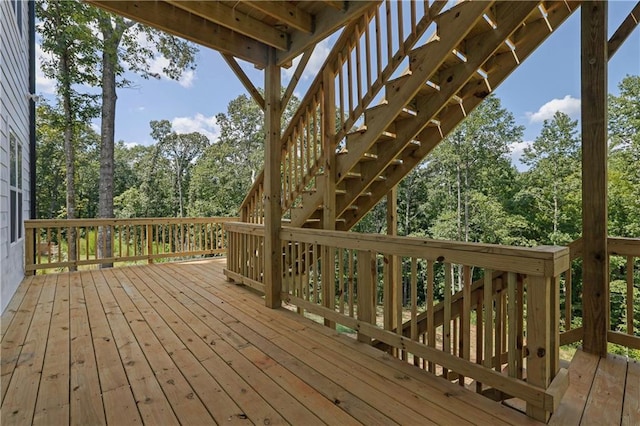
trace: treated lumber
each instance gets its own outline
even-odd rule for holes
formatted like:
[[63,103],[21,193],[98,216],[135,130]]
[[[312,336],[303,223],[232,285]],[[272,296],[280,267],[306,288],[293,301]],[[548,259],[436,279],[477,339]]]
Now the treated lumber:
[[313,33],[313,16],[298,7],[290,2],[276,1],[245,1],[246,4],[266,14],[295,29],[308,33]]
[[625,387],[623,408],[621,424],[623,426],[630,426],[640,424],[640,361],[629,358],[628,360],[626,384]]
[[[500,424],[501,420],[511,424],[534,424],[534,421],[472,392],[461,391],[459,387],[436,378],[403,362],[399,362],[386,354],[373,348],[356,343],[353,339],[343,336],[326,327],[319,327],[308,320],[300,320],[299,317],[289,311],[266,311],[261,308],[259,299],[247,296],[241,289],[210,289],[225,301],[225,306],[231,304],[280,334],[288,335],[291,330],[297,333],[296,342],[308,342],[302,346],[315,346],[319,352],[328,354],[331,349],[339,358],[347,357],[394,382],[420,395],[429,395],[429,400],[437,403],[442,407],[449,409],[455,414],[471,405],[488,414],[497,417],[492,419],[481,412],[479,418],[493,424]],[[203,284],[207,282],[205,277],[211,277],[211,270],[201,267],[202,274],[192,274]],[[363,351],[369,361],[362,362]]]
[[239,12],[234,8],[226,5],[219,1],[202,1],[164,0],[167,2],[181,9],[212,22],[223,26],[243,35],[280,50],[286,50],[288,46],[288,36],[286,32],[280,30],[246,14]]
[[599,357],[595,355],[586,353],[579,349],[574,355],[573,359],[569,367],[569,377],[570,385],[559,406],[554,412],[549,422],[549,425],[578,425],[582,416],[599,362]]
[[263,97],[232,55],[222,53],[222,56],[232,70],[236,75],[241,82],[245,87],[254,100],[260,107],[264,112],[265,108],[265,101]]
[[155,378],[154,373],[122,310],[112,292],[109,283],[119,283],[111,270],[91,271],[91,273],[97,290],[102,303],[124,367],[136,401],[144,402],[137,405],[144,423],[155,424],[180,424],[177,419],[158,382]]
[[[239,368],[240,355],[222,340],[220,327],[224,328],[223,324],[217,322],[216,327],[211,327],[211,321],[205,319],[208,315],[204,309],[193,312],[185,306],[194,307],[194,301],[171,287],[173,280],[150,271],[147,273],[137,269],[136,286],[149,304],[153,306],[174,333],[174,337],[163,338],[163,344],[167,344],[168,339],[173,339],[175,344],[175,336],[179,337],[187,350],[173,350],[169,348],[173,353],[172,357],[182,371],[189,372],[187,378],[216,420],[220,423],[232,422],[237,423],[265,423],[276,424],[285,421],[258,393],[241,392],[251,387],[251,383],[245,381],[234,368],[244,374],[255,370]],[[245,414],[246,420],[239,413]],[[158,333],[165,333],[159,329]]]
[[[37,304],[33,305],[30,313],[34,316],[24,326],[28,331],[17,353],[12,351],[16,357],[15,368],[12,359],[11,364],[13,369],[10,377],[3,377],[3,382],[7,381],[7,391],[2,403],[2,409],[0,421],[3,425],[24,424],[31,423],[34,415],[38,386],[41,380],[41,375],[54,301],[56,276],[38,280],[43,290],[38,294]],[[6,356],[3,348],[2,357]]]
[[[45,278],[42,276],[29,278],[21,285],[26,287],[25,295],[17,311],[13,314],[13,318],[7,322],[11,324],[3,336],[1,349],[2,351],[2,363],[0,363],[0,384],[2,392],[0,400],[4,401],[15,368],[20,356],[20,352],[24,343],[29,330],[29,325],[33,317],[35,311],[35,307],[38,302]],[[2,316],[2,323],[4,324],[6,312]]]
[[264,263],[265,305],[272,308],[280,307],[281,303],[282,275],[282,262],[280,238],[281,220],[281,198],[280,169],[282,154],[280,138],[281,134],[281,104],[280,100],[281,88],[281,69],[276,63],[276,52],[272,47],[269,52],[268,64],[265,70],[265,99],[266,103],[265,116],[265,172],[264,201],[265,205],[264,220],[265,228],[264,235]]
[[621,378],[626,376],[627,364],[626,357],[609,354],[605,357],[601,358],[592,385],[582,418],[581,424],[586,426],[595,425],[610,424],[612,419],[621,419],[622,415],[623,401],[625,388],[620,385]]
[[634,7],[627,17],[623,21],[608,41],[607,54],[609,59],[615,55],[619,48],[638,25],[640,22],[640,0]]
[[167,32],[221,52],[226,53],[247,61],[261,68],[266,66],[268,46],[258,41],[237,33],[227,28],[191,14],[163,1],[156,1],[152,2],[139,0],[134,1],[122,0],[88,0],[89,3],[109,11]]
[[609,258],[607,246],[607,193],[608,130],[607,125],[607,1],[592,1],[581,5],[581,53],[582,139],[582,223],[583,257],[583,322],[584,334],[583,345],[585,351],[602,356],[607,355],[607,332],[609,328]]
[[68,275],[61,274],[56,276],[54,305],[41,379],[33,422],[35,424],[69,424],[69,398],[70,390],[69,386],[70,344],[69,325],[70,307],[69,303],[70,293]]

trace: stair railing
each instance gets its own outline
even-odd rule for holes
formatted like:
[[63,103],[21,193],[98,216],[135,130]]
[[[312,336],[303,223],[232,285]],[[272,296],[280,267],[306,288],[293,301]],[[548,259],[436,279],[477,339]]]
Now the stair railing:
[[[406,59],[409,52],[430,27],[434,19],[451,1],[436,0],[429,5],[429,1],[394,2],[387,0],[377,4],[345,27],[282,136],[282,156],[281,171],[282,193],[281,205],[283,213],[295,206],[304,191],[313,191],[317,188],[316,177],[324,168],[325,146],[331,146],[331,150],[340,149],[339,143],[360,119],[364,111],[376,98],[384,85]],[[240,207],[240,217],[243,222],[263,223],[264,173],[261,171]],[[332,99],[336,104],[329,109],[335,115],[329,118],[323,111],[324,99]],[[330,144],[322,139],[328,135],[333,139]],[[336,122],[336,130],[326,127]]]

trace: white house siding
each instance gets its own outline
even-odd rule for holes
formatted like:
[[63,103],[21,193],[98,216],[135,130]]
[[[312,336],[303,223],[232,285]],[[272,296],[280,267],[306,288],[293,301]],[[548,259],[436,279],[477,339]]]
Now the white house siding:
[[12,132],[22,147],[22,182],[23,200],[22,205],[23,219],[29,218],[30,211],[29,174],[29,35],[28,22],[28,5],[26,0],[17,3],[22,10],[21,16],[22,32],[19,31],[13,1],[0,0],[0,175],[0,311],[4,311],[24,276],[24,229],[21,238],[16,243],[11,243],[10,228],[9,152],[10,146],[9,136]]

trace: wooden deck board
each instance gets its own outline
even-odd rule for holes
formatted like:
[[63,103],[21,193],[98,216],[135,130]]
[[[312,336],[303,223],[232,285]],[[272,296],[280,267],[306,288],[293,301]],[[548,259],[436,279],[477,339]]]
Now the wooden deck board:
[[581,424],[586,426],[595,425],[609,424],[613,422],[619,423],[622,415],[622,408],[625,390],[620,379],[626,377],[627,362],[626,358],[610,354],[605,358],[601,358],[594,379],[585,410],[582,417]]
[[625,426],[640,425],[640,361],[636,360],[629,360],[628,364],[627,377],[625,389],[625,395],[623,407],[623,411],[621,424]]
[[[265,309],[261,296],[227,281],[222,273],[223,259],[180,264],[165,264],[34,277],[25,280],[2,319],[2,387],[5,394],[1,409],[2,423],[91,424],[284,424],[535,424],[524,415],[420,370],[289,311]],[[620,414],[634,424],[634,400],[626,400]],[[626,393],[637,392],[637,367],[631,367]]]

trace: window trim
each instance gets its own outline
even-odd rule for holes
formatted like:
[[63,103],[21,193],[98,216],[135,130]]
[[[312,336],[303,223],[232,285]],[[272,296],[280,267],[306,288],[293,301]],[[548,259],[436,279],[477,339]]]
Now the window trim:
[[24,237],[23,227],[24,219],[24,172],[23,168],[24,156],[24,150],[23,145],[12,130],[10,128],[9,135],[9,205],[10,210],[9,215],[9,236],[10,244],[15,244],[20,242]]

